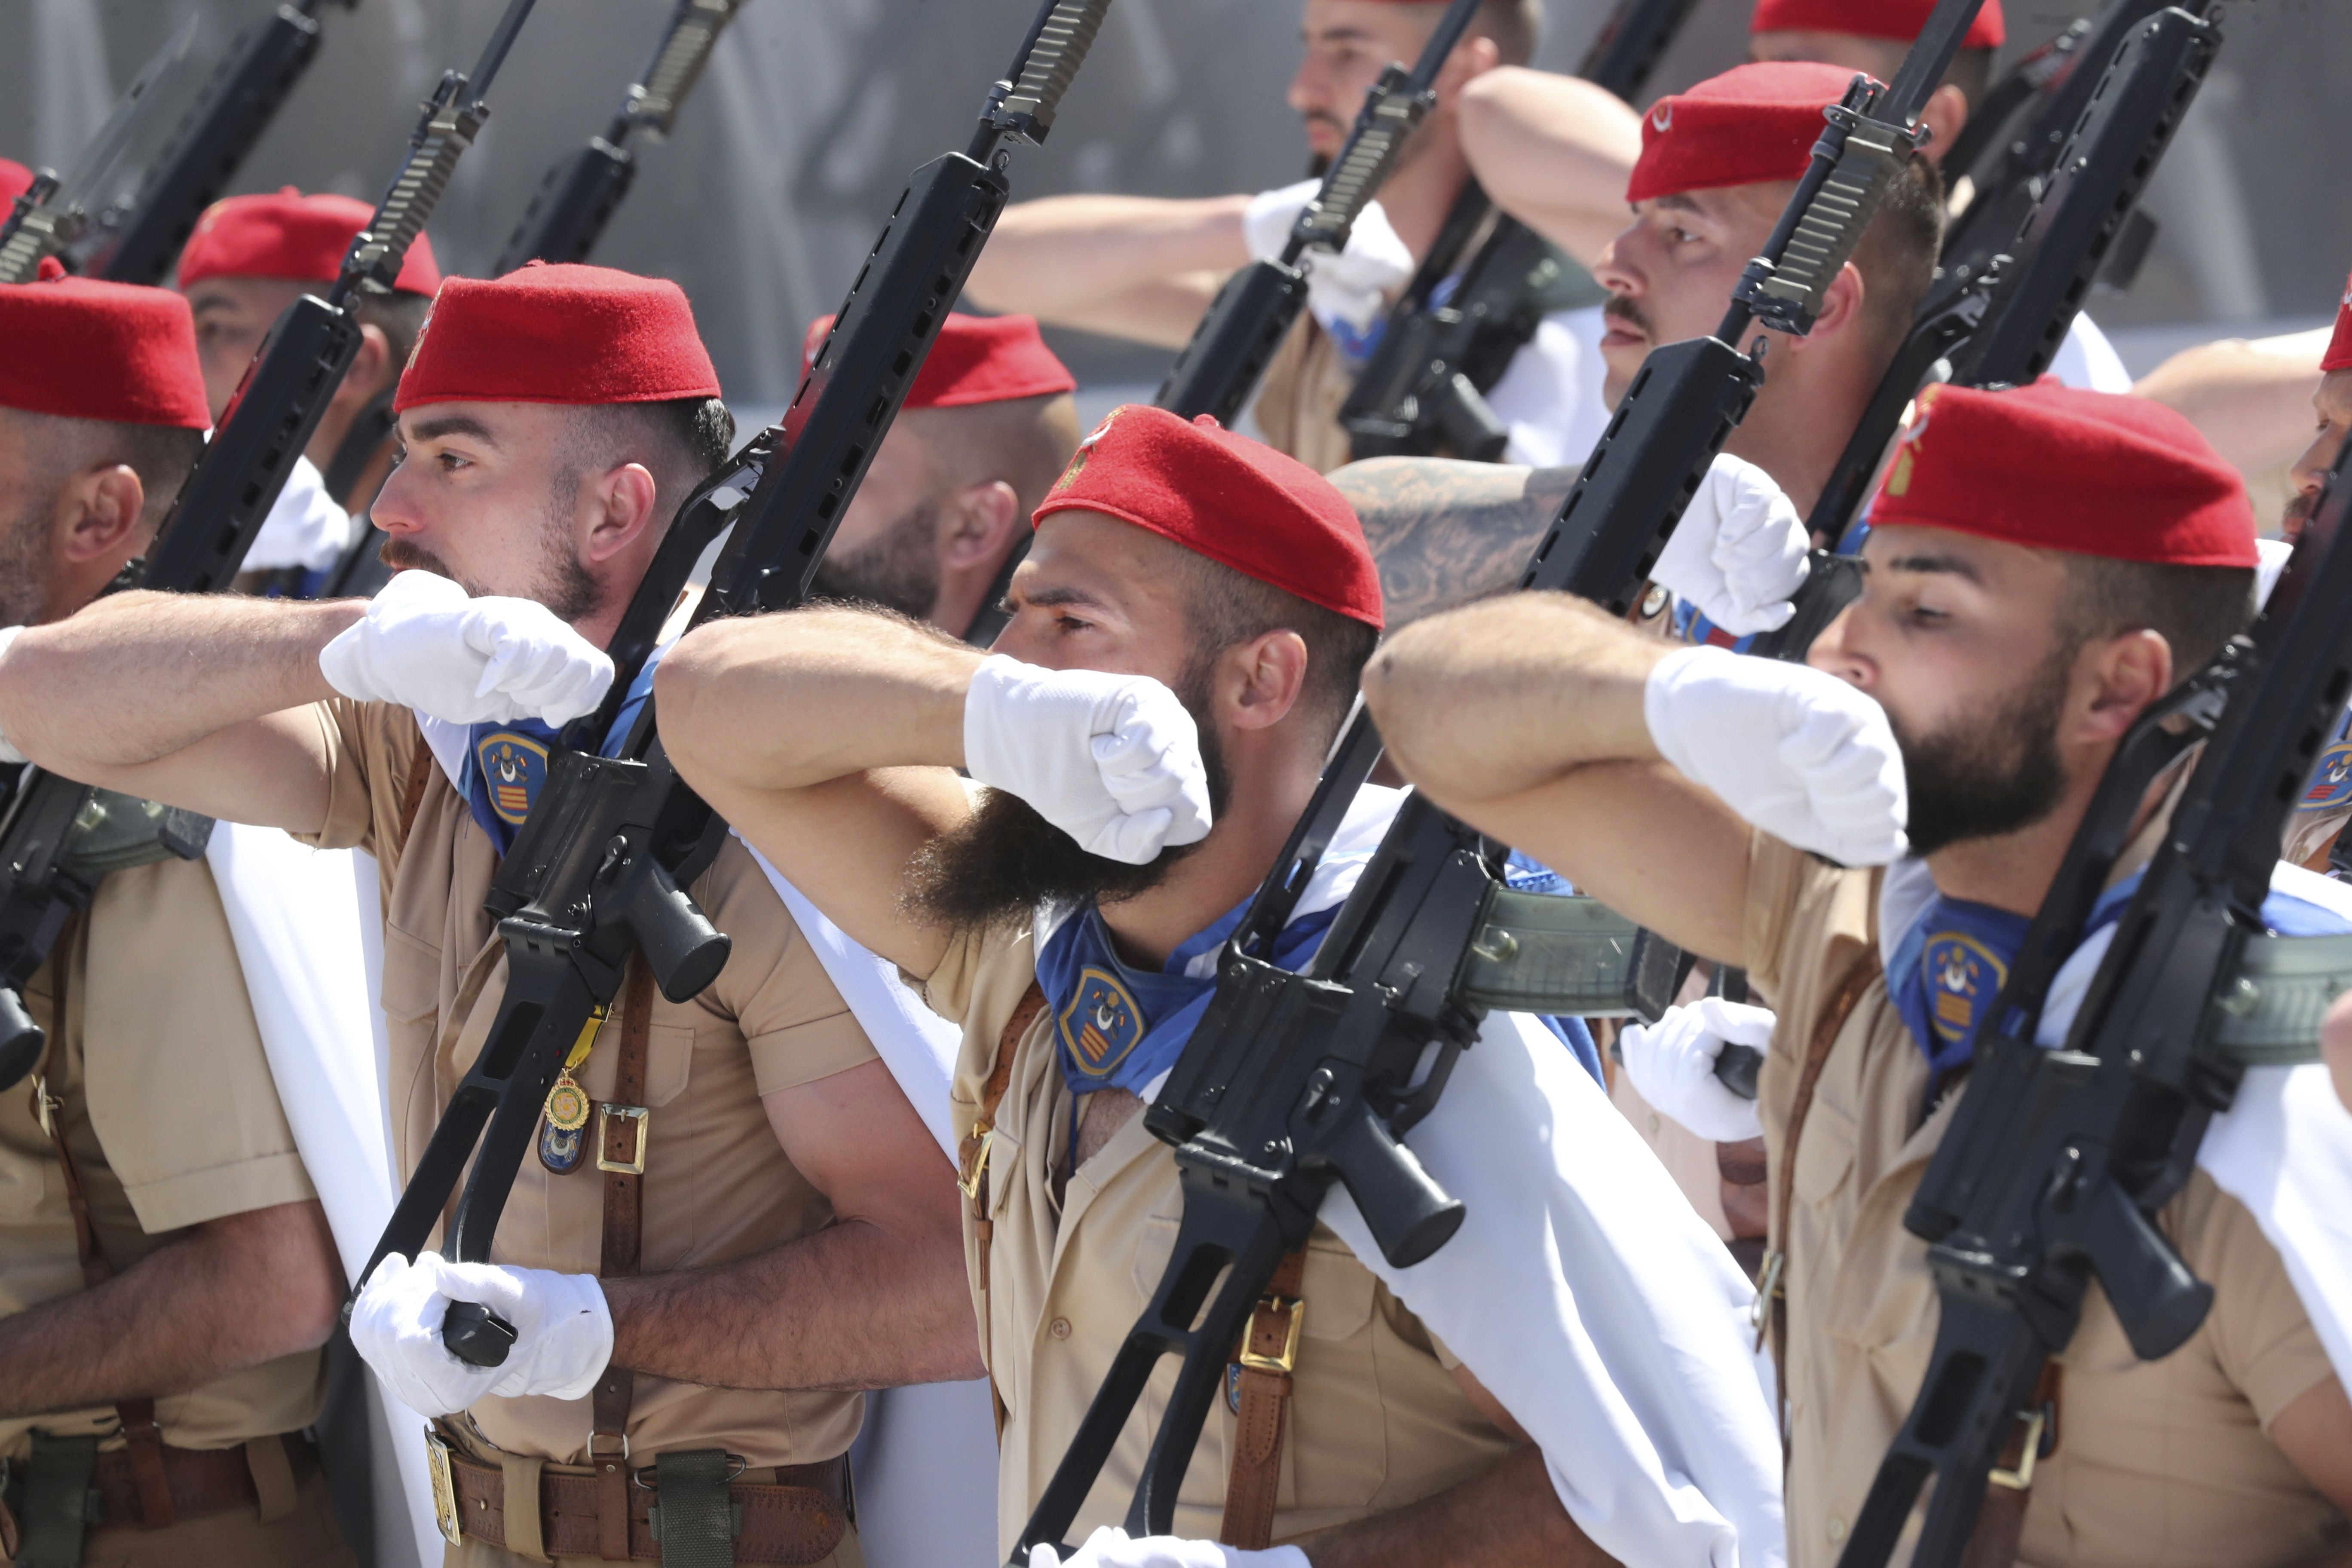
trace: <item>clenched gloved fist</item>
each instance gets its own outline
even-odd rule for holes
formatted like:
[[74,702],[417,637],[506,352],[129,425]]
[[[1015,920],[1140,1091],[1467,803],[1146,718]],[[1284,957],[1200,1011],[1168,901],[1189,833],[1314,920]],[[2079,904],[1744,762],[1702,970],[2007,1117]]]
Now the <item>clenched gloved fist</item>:
[[1033,1546],[1028,1568],[1308,1568],[1308,1560],[1301,1549],[1291,1545],[1259,1551],[1245,1551],[1215,1543],[1169,1537],[1129,1538],[1123,1530],[1108,1527],[1097,1529],[1076,1552],[1065,1559],[1050,1545]]
[[1666,543],[1651,578],[1698,608],[1710,621],[1738,637],[1779,628],[1794,616],[1791,595],[1809,575],[1809,532],[1803,520],[1770,476],[1756,465],[1728,454],[1718,455]]
[[593,710],[614,678],[612,660],[545,607],[530,600],[500,596],[470,597],[457,583],[420,570],[401,571],[375,595],[363,617],[320,651],[320,670],[336,690],[355,700],[394,702],[450,723],[508,722],[530,717],[559,725]]
[[973,779],[1017,796],[1091,853],[1138,866],[1153,860],[1164,846],[1192,844],[1205,837],[1212,824],[1208,785],[1193,719],[1171,692],[1154,679],[1081,669],[1055,671],[996,654],[981,663],[968,690],[964,717],[965,763]]
[[1884,710],[1867,695],[1835,676],[1801,665],[1739,655],[1717,646],[1678,648],[1654,666],[1645,683],[1643,717],[1659,752],[1684,775],[1713,791],[1748,822],[1797,847],[1850,867],[1889,864],[1906,854],[1907,789],[1900,752]]
[[[1376,201],[1368,205],[1353,225],[1343,252],[1310,248],[1301,259],[1308,276],[1308,309],[1328,331],[1339,321],[1360,334],[1386,314],[1386,293],[1408,282],[1415,271],[1415,261]],[[1255,195],[1244,214],[1244,242],[1255,260],[1279,259],[1300,213],[1320,188],[1321,181],[1312,179]]]
[[[412,1264],[394,1254],[377,1267],[354,1305],[350,1330],[354,1346],[404,1405],[427,1416],[454,1414],[488,1396],[543,1395],[562,1399],[579,1399],[591,1392],[610,1361],[614,1336],[610,1311],[601,1286],[593,1277],[483,1264],[453,1263],[427,1251]],[[443,1344],[441,1330],[450,1305],[460,1300],[479,1303],[513,1326],[518,1336],[503,1365],[482,1369],[458,1360]]]
[[1745,1046],[1762,1053],[1769,1046],[1776,1018],[1769,1009],[1707,997],[1689,1005],[1669,1008],[1655,1025],[1627,1024],[1621,1031],[1617,1048],[1634,1088],[1653,1108],[1709,1141],[1733,1143],[1762,1135],[1756,1102],[1738,1097],[1716,1077],[1717,1061],[1727,1045]]

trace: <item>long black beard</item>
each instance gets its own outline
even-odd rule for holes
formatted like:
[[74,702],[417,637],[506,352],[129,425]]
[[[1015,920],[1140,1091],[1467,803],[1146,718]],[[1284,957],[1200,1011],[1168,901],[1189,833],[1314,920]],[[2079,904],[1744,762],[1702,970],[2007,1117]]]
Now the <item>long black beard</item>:
[[[1137,866],[1093,854],[1008,791],[990,790],[964,825],[920,848],[909,866],[903,903],[912,918],[959,933],[1026,922],[1040,907],[1093,902],[1106,906],[1131,899],[1163,883],[1174,868],[1200,847],[1199,843],[1164,847],[1153,860]],[[1231,797],[1231,782],[1214,731],[1202,720],[1203,708],[1187,698],[1184,705],[1195,714],[1213,819],[1223,816]]]
[[2054,739],[2077,647],[2061,647],[2021,690],[1984,706],[1928,736],[1911,735],[1889,715],[1906,770],[1909,806],[1906,830],[1913,854],[1924,856],[1957,843],[2012,834],[2046,818],[2063,795],[2067,779]]

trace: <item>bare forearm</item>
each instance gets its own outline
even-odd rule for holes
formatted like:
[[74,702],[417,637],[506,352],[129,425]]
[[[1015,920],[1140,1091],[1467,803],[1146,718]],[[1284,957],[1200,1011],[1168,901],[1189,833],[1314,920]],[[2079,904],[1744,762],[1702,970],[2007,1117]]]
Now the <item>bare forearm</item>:
[[26,630],[0,658],[0,731],[40,764],[71,776],[153,762],[237,723],[335,695],[319,669],[320,650],[365,612],[364,601],[307,603],[216,595],[178,595],[142,592],[110,595],[61,622]]
[[1188,200],[1078,194],[1018,204],[1005,210],[972,272],[967,289],[972,300],[992,310],[1026,311],[1049,321],[1065,320],[1089,304],[1186,274],[1231,271],[1249,263],[1241,221],[1250,198],[1244,195]]
[[320,1205],[314,1201],[274,1207],[213,1223],[157,1250],[97,1288],[45,1302],[0,1320],[0,1415],[19,1416],[187,1392],[230,1373],[324,1343],[333,1326],[342,1286]]
[[1463,149],[1474,173],[1498,205],[1589,266],[1626,222],[1626,183],[1642,146],[1639,114],[1606,90],[1572,77],[1507,66],[1484,74],[1464,90],[1460,117]]
[[1380,572],[1386,616],[1391,628],[1513,588],[1574,482],[1576,470],[1528,468],[1444,459],[1387,458],[1349,464],[1329,476],[1358,513]]
[[1594,1545],[1567,1514],[1551,1484],[1539,1449],[1526,1447],[1469,1481],[1406,1507],[1321,1532],[1298,1542],[1316,1568],[1365,1568],[1405,1563],[1433,1568],[1586,1568],[1616,1562]]
[[1519,594],[1432,617],[1402,630],[1378,650],[1364,674],[1363,689],[1391,757],[1409,779],[1453,809],[1530,790],[1590,763],[1656,759],[1643,710],[1647,672],[1672,649],[1564,594]]
[[2169,405],[2190,420],[2227,460],[2248,473],[2257,473],[2291,460],[2309,441],[2313,425],[2312,398],[2322,376],[2317,367],[2329,334],[2323,331],[2258,341],[2229,340],[2199,345],[2173,356],[2150,373],[2133,389],[2141,395]]
[[604,1282],[615,1329],[614,1362],[638,1372],[705,1386],[769,1389],[862,1389],[974,1377],[982,1372],[961,1246],[953,1236],[900,1236],[867,1221],[850,1220],[729,1267]]

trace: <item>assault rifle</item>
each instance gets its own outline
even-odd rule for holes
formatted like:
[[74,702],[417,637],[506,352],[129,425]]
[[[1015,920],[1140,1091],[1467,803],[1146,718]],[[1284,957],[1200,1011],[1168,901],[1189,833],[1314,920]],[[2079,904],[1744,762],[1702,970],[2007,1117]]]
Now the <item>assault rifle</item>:
[[[617,673],[601,708],[565,729],[539,796],[500,866],[487,903],[505,944],[509,978],[480,1052],[451,1098],[355,1289],[387,1255],[423,1249],[465,1176],[445,1249],[459,1260],[486,1260],[501,1212],[566,1053],[604,1020],[632,953],[639,952],[664,995],[679,1003],[701,992],[724,966],[730,946],[684,890],[721,849],[729,828],[674,773],[656,731],[654,703],[647,699],[616,758],[597,753],[704,547],[732,528],[692,622],[793,607],[804,602],[827,542],[898,410],[1008,195],[1009,143],[1041,144],[1104,19],[1111,0],[1046,0],[1007,77],[993,84],[969,150],[944,154],[913,174],[779,426],[762,431],[681,505],[609,647]],[[458,1302],[446,1316],[442,1339],[453,1353],[478,1366],[503,1363],[515,1331],[479,1304]]]
[[[2020,1458],[2008,1483],[2026,1485],[2045,1418],[2030,1395],[2046,1359],[2067,1348],[2094,1277],[2102,1286],[2137,1356],[2149,1362],[2169,1355],[2199,1328],[2213,1299],[2156,1225],[2154,1215],[2188,1179],[2210,1118],[2230,1107],[2249,1063],[2313,1058],[2319,1013],[2348,979],[2346,937],[2271,937],[2263,915],[2286,823],[2352,688],[2352,623],[2341,612],[2352,586],[2352,450],[2339,459],[2257,627],[2147,715],[2120,747],[1975,1043],[1970,1081],[1904,1220],[1924,1240],[1940,1305],[1937,1338],[1918,1398],[1879,1469],[1840,1561],[1840,1568],[1876,1568],[1889,1559],[1927,1478],[1936,1480],[1914,1563],[1946,1568],[1962,1560],[1993,1468],[2014,1440]],[[2159,776],[2192,742],[2210,733],[2168,833],[2126,909],[2062,1049],[2041,1049],[2034,1038],[2052,981],[2074,950]]]
[[746,0],[678,0],[665,35],[641,78],[629,88],[623,105],[603,134],[591,137],[585,147],[551,167],[492,269],[500,277],[535,259],[551,262],[585,262],[632,184],[637,168],[627,141],[640,130],[658,142],[670,134],[684,100],[698,81],[717,39]]
[[[1145,1123],[1176,1152],[1184,1210],[1170,1261],[1024,1530],[1013,1560],[1065,1537],[1164,1353],[1183,1358],[1125,1521],[1130,1534],[1167,1533],[1193,1448],[1244,1324],[1286,1253],[1304,1244],[1334,1183],[1346,1185],[1386,1258],[1400,1268],[1424,1260],[1459,1228],[1464,1208],[1435,1185],[1400,1138],[1431,1109],[1487,1008],[1465,976],[1507,982],[1511,954],[1494,943],[1475,953],[1502,887],[1502,849],[1415,794],[1408,796],[1306,971],[1293,973],[1270,962],[1272,944],[1381,751],[1375,728],[1360,714],[1345,733],[1289,843],[1220,955],[1216,991]],[[1858,76],[1842,103],[1831,106],[1810,167],[1761,255],[1748,264],[1716,336],[1663,346],[1650,355],[1527,569],[1521,587],[1574,592],[1622,615],[1632,611],[1666,537],[1762,381],[1761,353],[1736,347],[1759,322],[1801,335],[1918,139],[1917,116],[1956,52],[1980,0],[1940,0],[1891,89]]]
[[[367,227],[355,237],[336,281],[324,299],[304,295],[274,325],[229,410],[176,497],[150,556],[128,568],[114,586],[201,594],[227,588],[360,345],[352,298],[364,288],[387,288],[488,111],[483,94],[536,0],[511,0],[472,75],[448,70],[427,105],[400,172]],[[45,962],[69,913],[87,907],[105,872],[173,855],[189,859],[204,853],[210,821],[28,768],[23,773],[0,823],[0,1089],[18,1082],[39,1061],[45,1037],[22,1006],[20,990]],[[154,828],[142,861],[133,842],[144,820]]]
[[87,225],[89,195],[110,183],[125,152],[153,111],[152,90],[168,70],[184,57],[196,32],[196,18],[191,16],[148,61],[122,95],[105,122],[82,151],[72,171],[62,182],[45,170],[15,205],[0,237],[0,285],[28,282],[37,279],[42,260],[59,254],[80,237]]
[[[1390,315],[1381,337],[1340,411],[1339,423],[1351,433],[1353,457],[1449,455],[1478,461],[1500,461],[1509,433],[1484,399],[1550,310],[1568,307],[1548,302],[1568,279],[1564,258],[1527,226],[1495,209],[1474,180],[1466,185],[1428,257]],[[1694,8],[1696,0],[1622,0],[1576,74],[1630,103],[1636,100],[1663,54]],[[1442,305],[1436,296],[1475,232],[1484,227],[1487,236]]]
[[1154,403],[1188,419],[1208,413],[1228,426],[1234,421],[1307,301],[1307,278],[1301,262],[1310,248],[1343,252],[1355,223],[1383,184],[1435,102],[1435,79],[1480,7],[1477,0],[1453,0],[1411,72],[1392,62],[1371,87],[1347,142],[1294,224],[1280,258],[1256,261],[1229,279],[1159,390]]

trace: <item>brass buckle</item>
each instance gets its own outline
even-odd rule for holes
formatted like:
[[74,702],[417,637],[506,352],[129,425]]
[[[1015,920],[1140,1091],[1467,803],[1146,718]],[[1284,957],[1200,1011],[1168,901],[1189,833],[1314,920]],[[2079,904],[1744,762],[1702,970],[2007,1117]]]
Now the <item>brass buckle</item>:
[[985,1121],[976,1124],[969,1136],[977,1141],[978,1148],[968,1173],[960,1174],[957,1184],[968,1201],[976,1202],[988,1168],[992,1145],[993,1127]]
[[2030,1490],[2045,1426],[2047,1411],[2046,1405],[2040,1405],[2025,1417],[2025,1430],[2021,1460],[2014,1469],[1995,1467],[1987,1479],[1992,1484],[2019,1490]]
[[1786,1258],[1784,1251],[1775,1249],[1767,1255],[1759,1278],[1756,1296],[1750,1309],[1750,1326],[1756,1335],[1753,1349],[1761,1351],[1767,1336],[1772,1301],[1780,1297]]
[[453,1546],[462,1542],[460,1520],[450,1460],[451,1445],[434,1429],[428,1426],[425,1429],[425,1447],[435,1521],[445,1540]]
[[1260,1301],[1259,1310],[1286,1311],[1289,1314],[1285,1347],[1277,1357],[1269,1357],[1256,1353],[1249,1348],[1249,1339],[1245,1336],[1238,1363],[1243,1368],[1285,1375],[1291,1373],[1295,1366],[1302,1333],[1304,1312],[1303,1300],[1268,1296]]
[[[603,1104],[599,1106],[598,1149],[597,1167],[601,1172],[641,1175],[645,1168],[648,1112],[646,1107]],[[604,1152],[609,1145],[607,1133],[611,1120],[616,1117],[624,1118],[632,1123],[634,1155],[627,1161],[614,1161]]]

